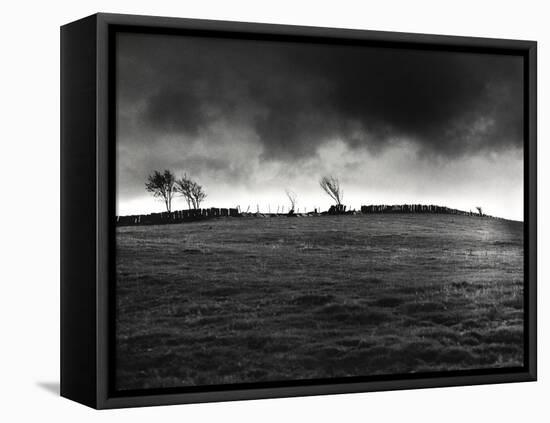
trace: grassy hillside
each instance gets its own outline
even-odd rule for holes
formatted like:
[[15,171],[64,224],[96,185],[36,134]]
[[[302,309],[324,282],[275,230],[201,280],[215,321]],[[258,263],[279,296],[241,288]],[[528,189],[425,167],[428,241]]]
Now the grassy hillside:
[[126,389],[332,377],[517,366],[523,363],[523,223],[474,217],[446,215],[384,215],[326,216],[303,218],[227,218],[177,225],[117,227],[117,388]]

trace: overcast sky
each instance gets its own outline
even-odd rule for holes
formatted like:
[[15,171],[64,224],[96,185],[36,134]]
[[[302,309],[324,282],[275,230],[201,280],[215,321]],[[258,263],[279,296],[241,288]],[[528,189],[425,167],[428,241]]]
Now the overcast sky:
[[[155,170],[171,169],[179,176],[186,173],[202,184],[208,195],[205,207],[236,207],[275,211],[278,205],[288,207],[284,189],[295,191],[300,209],[328,208],[330,200],[317,185],[321,175],[334,175],[340,179],[346,205],[357,209],[363,204],[395,204],[412,203],[435,204],[468,210],[480,205],[490,214],[523,221],[523,59],[514,56],[390,49],[299,43],[138,34],[118,34],[117,49],[117,211],[118,215],[163,211],[163,202],[154,199],[143,189],[148,174]],[[172,209],[187,208],[184,199],[176,199]]]

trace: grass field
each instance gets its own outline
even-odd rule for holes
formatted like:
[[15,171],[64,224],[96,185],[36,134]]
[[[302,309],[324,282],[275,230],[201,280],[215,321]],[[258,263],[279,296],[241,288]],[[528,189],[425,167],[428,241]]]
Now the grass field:
[[460,369],[497,368],[523,365],[523,223],[467,216],[410,214],[369,215],[290,218],[226,218],[186,224],[117,227],[116,388],[131,389],[402,373]]

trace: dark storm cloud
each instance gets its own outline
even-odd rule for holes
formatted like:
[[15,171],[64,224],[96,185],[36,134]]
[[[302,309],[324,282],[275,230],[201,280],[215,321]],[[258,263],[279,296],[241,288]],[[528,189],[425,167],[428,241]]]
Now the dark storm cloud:
[[421,153],[440,156],[447,159],[484,152],[498,152],[522,145],[522,61],[518,57],[489,55],[306,44],[151,36],[125,35],[119,41],[119,104],[122,109],[135,107],[135,114],[126,117],[143,131],[182,135],[187,140],[199,137],[216,123],[222,122],[228,127],[246,127],[252,130],[261,146],[263,159],[278,160],[300,159],[315,154],[318,147],[329,140],[340,139],[351,147],[379,151],[403,138],[416,144]]

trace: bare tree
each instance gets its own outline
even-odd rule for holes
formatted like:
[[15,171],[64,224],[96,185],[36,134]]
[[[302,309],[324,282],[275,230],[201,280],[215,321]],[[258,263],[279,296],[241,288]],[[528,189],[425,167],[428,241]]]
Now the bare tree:
[[483,212],[482,207],[478,206],[476,206],[476,208],[478,212],[478,213],[481,217],[483,214]]
[[184,197],[187,203],[188,209],[192,209],[191,208],[193,204],[191,192],[191,187],[193,183],[190,178],[188,178],[186,174],[179,179],[175,181],[175,189],[178,193]]
[[193,204],[195,209],[201,208],[200,207],[200,203],[205,200],[207,196],[202,187],[202,186],[197,183],[193,181],[191,184],[190,192],[192,201]]
[[320,183],[321,188],[335,201],[337,206],[341,206],[343,198],[343,191],[340,187],[339,181],[336,177],[330,176],[325,176],[321,178]]
[[188,208],[192,208],[196,209],[200,208],[200,204],[207,196],[202,187],[185,174],[184,176],[179,179],[175,181],[175,190],[185,198],[188,204]]
[[292,191],[288,189],[285,190],[285,191],[290,203],[290,208],[289,213],[291,214],[294,212],[297,201],[297,194]]
[[154,197],[162,198],[165,204],[167,211],[171,213],[171,204],[173,196],[175,192],[175,178],[171,171],[165,169],[164,172],[154,171],[153,174],[149,175],[145,187],[148,192],[151,192]]

